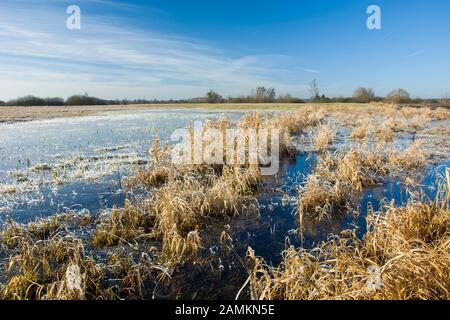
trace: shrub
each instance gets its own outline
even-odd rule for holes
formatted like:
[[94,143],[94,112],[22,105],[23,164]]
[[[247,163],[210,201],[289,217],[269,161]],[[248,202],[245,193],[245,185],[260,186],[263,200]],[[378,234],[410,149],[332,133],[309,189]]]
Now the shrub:
[[108,102],[102,99],[97,98],[95,97],[91,97],[87,95],[76,95],[69,97],[66,101],[66,105],[71,106],[75,106],[96,105],[104,105],[108,104]]
[[372,101],[374,101],[373,100],[375,96],[374,91],[370,88],[359,87],[354,93],[353,98],[356,102],[366,103]]
[[222,96],[213,90],[209,90],[211,91],[207,92],[206,96],[208,103],[219,103],[223,101],[223,100]]
[[397,89],[392,91],[387,95],[387,99],[392,102],[395,103],[406,103],[411,101],[410,95],[406,90],[402,89]]

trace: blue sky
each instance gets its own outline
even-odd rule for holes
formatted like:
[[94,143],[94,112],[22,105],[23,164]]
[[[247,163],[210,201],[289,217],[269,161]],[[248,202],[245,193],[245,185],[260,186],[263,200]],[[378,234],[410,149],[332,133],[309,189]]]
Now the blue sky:
[[[1,0],[0,8],[0,101],[27,94],[64,97],[84,92],[105,98],[187,98],[201,96],[209,89],[215,89],[223,95],[247,95],[256,85],[274,86],[278,93],[307,97],[307,85],[313,79],[317,79],[322,92],[329,96],[351,95],[357,86],[371,86],[377,94],[384,95],[392,89],[401,87],[409,91],[412,96],[439,97],[450,92],[450,2],[446,0],[388,0],[384,1],[314,0],[255,1],[251,0],[204,1],[170,0],[148,1],[90,0]],[[66,25],[66,8],[73,3],[81,8],[82,30],[67,30]],[[372,4],[380,6],[382,14],[382,30],[370,30],[366,28],[367,7]]]

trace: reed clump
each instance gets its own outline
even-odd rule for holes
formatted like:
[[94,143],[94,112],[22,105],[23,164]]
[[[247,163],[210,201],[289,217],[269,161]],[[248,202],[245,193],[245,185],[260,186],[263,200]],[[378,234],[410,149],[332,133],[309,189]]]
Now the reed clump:
[[326,113],[324,109],[315,110],[310,107],[303,107],[291,112],[282,113],[276,116],[269,120],[275,127],[280,128],[286,128],[290,134],[298,134],[303,132],[307,129],[312,127],[316,127],[320,125],[324,119],[326,115]]
[[157,278],[160,272],[169,276],[168,271],[162,268],[156,264],[156,257],[138,250],[134,252],[130,252],[121,248],[117,248],[108,256],[107,268],[116,283],[114,294],[118,297],[139,298],[148,297],[152,288],[154,285],[153,281]]
[[18,192],[18,188],[15,186],[9,185],[5,185],[7,186],[1,186],[0,189],[0,195],[9,194],[14,194]]
[[374,132],[374,136],[377,141],[381,143],[388,143],[393,141],[395,137],[395,132],[391,122],[385,122],[375,128]]
[[103,281],[104,274],[101,267],[96,264],[91,258],[85,255],[82,241],[68,233],[58,233],[50,235],[46,234],[44,239],[35,240],[27,228],[16,225],[9,225],[4,232],[15,235],[12,239],[1,238],[7,245],[16,244],[14,248],[6,262],[6,271],[10,276],[8,282],[2,287],[1,294],[4,299],[95,299],[104,296]]
[[416,171],[424,168],[426,164],[427,160],[427,156],[425,152],[422,144],[418,142],[415,142],[410,145],[402,152],[395,150],[391,150],[389,156],[389,164],[394,167],[406,172]]
[[352,197],[359,194],[366,188],[381,184],[388,174],[402,176],[406,173],[417,172],[425,167],[428,161],[428,157],[421,143],[416,142],[412,143],[402,151],[397,150],[386,144],[369,144],[365,142],[357,147],[353,147],[331,154],[327,152],[320,155],[315,171],[309,175],[304,186],[299,189],[299,208],[300,220],[302,221],[305,214],[319,218],[329,217],[335,212],[348,211],[351,207]]
[[251,275],[251,290],[253,298],[260,299],[311,300],[324,299],[350,299],[415,300],[419,299],[436,300],[448,300],[450,296],[450,255],[448,250],[450,243],[450,219],[449,196],[450,178],[447,170],[446,182],[437,200],[433,202],[410,201],[406,207],[401,208],[390,205],[385,211],[370,214],[367,218],[368,231],[362,240],[352,235],[338,237],[334,236],[317,248],[309,250],[290,247],[283,252],[283,262],[277,267],[268,266],[250,250],[249,257],[254,266]]
[[342,185],[317,174],[314,174],[309,176],[305,187],[300,191],[299,198],[299,207],[300,225],[302,225],[303,217],[306,215],[313,216],[320,220],[327,217],[330,217],[332,213],[347,208],[347,195]]
[[195,257],[200,247],[201,240],[197,233],[204,225],[207,217],[222,216],[231,216],[242,213],[247,205],[255,201],[254,195],[260,187],[261,181],[260,172],[258,166],[240,167],[233,167],[225,166],[219,175],[213,170],[206,174],[188,173],[172,173],[170,179],[163,185],[152,192],[148,199],[136,204],[126,203],[124,208],[112,210],[97,227],[92,238],[93,243],[98,246],[114,246],[122,242],[131,243],[141,240],[149,239],[162,240],[163,259],[170,264]]
[[111,212],[105,213],[101,220],[97,225],[92,237],[92,243],[97,246],[114,246],[124,242],[126,244],[134,241],[139,238],[151,238],[151,234],[154,223],[154,217],[146,204],[137,205],[133,205],[127,200],[124,205],[124,208],[119,209],[115,208]]
[[206,217],[217,216],[231,216],[242,213],[245,206],[255,201],[253,194],[259,189],[260,179],[258,168],[247,169],[224,167],[222,175],[218,177],[212,176],[205,180],[194,177],[186,177],[182,180],[171,180],[155,194],[155,201],[152,206],[156,220],[154,231],[155,236],[161,238],[163,246],[162,250],[165,257],[169,257],[169,262],[179,261],[185,257],[189,258],[195,256],[200,246],[200,239],[197,231],[204,226]]
[[330,126],[326,124],[318,126],[318,130],[317,133],[314,138],[313,143],[314,146],[318,151],[323,152],[327,150],[329,146],[333,143],[336,138],[336,132],[332,130]]
[[364,141],[368,139],[370,131],[370,127],[366,124],[361,124],[363,125],[356,126],[353,130],[350,136],[351,139],[356,140]]
[[345,211],[349,209],[354,194],[362,191],[364,187],[372,186],[378,184],[383,176],[389,173],[385,158],[382,153],[378,150],[373,151],[366,147],[357,149],[353,149],[335,154],[325,153],[319,159],[315,172],[308,176],[304,187],[300,188],[299,193],[299,208],[300,220],[302,221],[304,215],[317,217],[319,220],[325,217],[329,217],[335,212]]
[[15,222],[9,219],[5,224],[1,233],[0,234],[0,238],[3,244],[4,244],[9,248],[14,248],[23,244],[26,242],[33,241],[46,240],[52,235],[57,233],[63,226],[61,222],[61,216],[56,215],[49,218],[42,219],[38,219],[34,222],[24,225]]

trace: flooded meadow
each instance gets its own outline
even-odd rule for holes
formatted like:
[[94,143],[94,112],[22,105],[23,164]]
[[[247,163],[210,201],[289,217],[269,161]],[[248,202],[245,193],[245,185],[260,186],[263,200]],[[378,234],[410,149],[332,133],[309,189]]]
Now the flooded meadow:
[[[302,106],[290,111],[252,111],[168,109],[115,112],[93,116],[0,124],[0,258],[1,297],[7,299],[342,299],[362,298],[448,299],[450,295],[449,257],[450,111],[446,109],[412,108],[378,104],[357,107],[335,106],[331,108]],[[233,127],[280,130],[280,169],[276,175],[262,176],[257,165],[197,165],[177,166],[170,162],[169,154],[174,143],[170,138],[175,129],[189,128],[195,120],[222,130]],[[419,290],[405,286],[403,282],[430,272],[424,266],[427,260],[435,270]],[[372,285],[374,274],[381,280],[380,288]],[[388,248],[389,242],[398,243],[395,250]]]

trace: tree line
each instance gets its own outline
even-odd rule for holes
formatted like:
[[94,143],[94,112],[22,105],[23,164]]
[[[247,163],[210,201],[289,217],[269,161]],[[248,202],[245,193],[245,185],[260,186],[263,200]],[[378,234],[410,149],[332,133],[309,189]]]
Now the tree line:
[[385,97],[377,96],[372,88],[360,87],[355,90],[352,96],[348,97],[328,97],[324,94],[320,90],[316,80],[313,80],[308,86],[309,98],[303,99],[292,96],[289,94],[276,96],[276,92],[274,88],[267,88],[259,85],[254,92],[248,96],[232,97],[223,98],[220,94],[211,89],[204,97],[195,99],[195,102],[214,103],[271,103],[275,102],[282,103],[304,103],[308,102],[321,103],[331,103],[335,102],[348,103],[361,103],[380,102],[403,103],[429,103],[444,104],[450,107],[450,100],[447,95],[440,99],[433,99],[411,98],[410,94],[405,89],[395,89],[388,93]]
[[247,96],[228,97],[224,98],[219,93],[214,90],[208,91],[204,97],[189,99],[150,100],[144,99],[126,100],[108,100],[90,96],[88,94],[71,96],[65,100],[59,97],[54,97],[42,98],[30,95],[10,100],[6,102],[0,101],[0,106],[77,106],[100,105],[119,105],[142,104],[165,104],[188,103],[304,103],[308,102],[321,103],[329,103],[336,102],[347,103],[351,102],[356,103],[382,102],[403,103],[430,103],[450,106],[450,100],[447,95],[440,99],[431,99],[411,98],[410,94],[404,89],[397,89],[393,90],[384,97],[377,96],[372,88],[360,87],[355,90],[352,96],[348,97],[328,97],[321,92],[316,80],[313,80],[308,86],[309,98],[303,99],[287,94],[281,94],[277,96],[275,88],[259,86]]
[[0,106],[71,106],[82,106],[105,105],[124,105],[137,104],[180,103],[190,103],[189,99],[181,100],[176,100],[172,99],[168,100],[156,100],[138,99],[130,100],[126,99],[120,100],[119,99],[115,100],[102,99],[85,94],[83,95],[75,95],[70,97],[65,100],[59,97],[54,97],[42,98],[31,95],[26,96],[4,102],[5,101],[0,101]]

